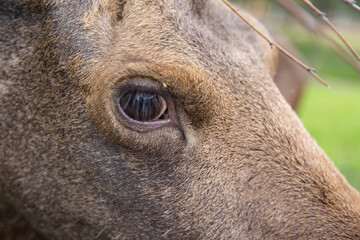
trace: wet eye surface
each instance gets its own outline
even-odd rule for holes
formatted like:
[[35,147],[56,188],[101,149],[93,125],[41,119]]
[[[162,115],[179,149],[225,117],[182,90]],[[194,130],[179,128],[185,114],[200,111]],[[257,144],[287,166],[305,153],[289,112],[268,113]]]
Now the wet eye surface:
[[180,127],[179,123],[177,119],[177,115],[175,109],[175,105],[172,97],[166,88],[161,85],[143,81],[136,81],[136,80],[123,85],[118,88],[113,96],[113,100],[115,105],[115,112],[120,122],[136,131],[146,131],[168,126]]
[[163,121],[169,119],[168,108],[166,100],[161,95],[154,91],[139,89],[134,89],[126,91],[120,95],[118,104],[122,113],[132,120],[145,123],[150,122]]

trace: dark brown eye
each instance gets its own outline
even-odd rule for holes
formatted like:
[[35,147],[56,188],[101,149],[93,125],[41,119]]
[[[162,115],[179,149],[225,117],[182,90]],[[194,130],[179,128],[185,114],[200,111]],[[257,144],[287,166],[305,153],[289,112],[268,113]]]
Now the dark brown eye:
[[141,122],[154,122],[160,120],[168,120],[168,109],[166,101],[163,97],[156,93],[157,92],[146,90],[136,89],[134,90],[129,90],[120,95],[119,102],[119,106],[124,114],[129,118],[136,121]]

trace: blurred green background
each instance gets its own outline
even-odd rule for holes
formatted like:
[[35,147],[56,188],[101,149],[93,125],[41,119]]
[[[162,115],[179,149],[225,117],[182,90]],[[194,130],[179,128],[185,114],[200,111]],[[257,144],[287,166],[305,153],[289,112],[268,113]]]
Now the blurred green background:
[[[290,28],[284,27],[283,32],[288,34],[289,38],[296,46],[305,60],[310,64],[317,69],[318,74],[324,78],[331,86],[330,90],[310,78],[303,94],[297,110],[298,114],[306,127],[312,136],[325,151],[348,180],[354,187],[360,190],[360,74],[354,70],[341,58],[322,40],[317,37],[310,36],[306,33],[302,34],[302,30],[296,27]],[[355,29],[343,27],[341,30],[354,47],[360,52],[360,28]]]
[[[352,186],[360,190],[360,73],[349,66],[323,39],[310,33],[273,1],[257,0],[248,1],[244,0],[233,1],[242,4],[251,12],[263,21],[272,30],[288,39],[298,50],[298,56],[309,65],[317,69],[318,74],[332,86],[328,89],[309,76],[308,82],[305,88],[297,110],[299,116],[312,136],[346,177]],[[315,5],[327,13],[329,17],[355,49],[360,53],[360,13],[340,1],[332,0],[324,1],[314,1]]]

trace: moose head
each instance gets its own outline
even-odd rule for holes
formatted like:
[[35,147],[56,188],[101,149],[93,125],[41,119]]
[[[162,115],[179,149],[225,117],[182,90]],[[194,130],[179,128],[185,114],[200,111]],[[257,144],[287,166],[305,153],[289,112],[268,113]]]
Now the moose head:
[[294,112],[284,99],[272,79],[276,70],[277,52],[218,0],[129,0],[55,1],[10,0],[1,2],[0,17],[0,101],[1,105],[0,186],[1,198],[12,205],[33,227],[48,239],[313,239],[360,239],[360,194],[350,186],[321,149],[309,135]]

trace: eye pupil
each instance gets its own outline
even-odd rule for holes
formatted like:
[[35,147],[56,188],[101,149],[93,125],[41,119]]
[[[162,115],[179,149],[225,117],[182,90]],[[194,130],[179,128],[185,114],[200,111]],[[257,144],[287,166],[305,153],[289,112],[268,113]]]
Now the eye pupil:
[[125,114],[130,118],[137,121],[144,122],[155,121],[165,119],[166,115],[167,107],[165,99],[155,92],[148,91],[144,90],[132,90],[124,93],[120,96],[119,103],[120,107]]

